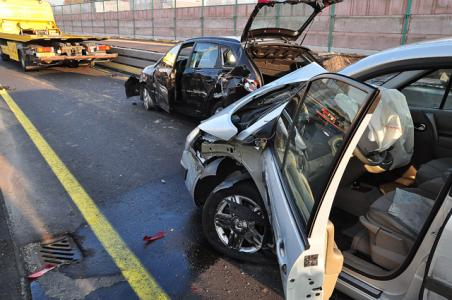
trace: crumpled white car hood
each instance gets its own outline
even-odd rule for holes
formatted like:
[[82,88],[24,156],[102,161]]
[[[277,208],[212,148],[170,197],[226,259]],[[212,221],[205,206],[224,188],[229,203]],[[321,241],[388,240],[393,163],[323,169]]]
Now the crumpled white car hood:
[[202,122],[198,127],[201,130],[220,139],[227,141],[234,137],[238,133],[238,129],[232,122],[231,118],[234,113],[257,97],[271,90],[277,89],[282,86],[292,83],[308,81],[313,77],[328,72],[317,63],[312,63],[306,66],[284,76],[260,88],[239,100],[230,105],[215,115]]

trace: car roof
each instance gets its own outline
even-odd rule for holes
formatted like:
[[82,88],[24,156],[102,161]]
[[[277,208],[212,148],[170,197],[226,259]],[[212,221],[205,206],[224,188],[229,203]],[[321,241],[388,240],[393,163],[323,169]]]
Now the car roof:
[[441,67],[448,65],[452,65],[452,38],[441,39],[416,43],[389,49],[367,57],[343,69],[338,73],[354,78],[364,80],[385,73],[394,72],[401,69],[409,70],[432,68],[436,66]]
[[227,45],[233,45],[235,46],[240,45],[240,39],[237,37],[218,37],[204,36],[206,37],[201,37],[191,38],[184,41],[184,43],[193,42],[212,42],[219,43]]

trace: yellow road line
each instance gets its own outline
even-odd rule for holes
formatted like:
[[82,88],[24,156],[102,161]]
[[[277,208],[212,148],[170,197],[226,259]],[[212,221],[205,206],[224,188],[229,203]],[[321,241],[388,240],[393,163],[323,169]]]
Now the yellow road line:
[[125,243],[106,218],[100,211],[92,199],[42,136],[36,128],[16,103],[4,89],[0,88],[0,94],[35,145],[65,189],[95,234],[98,239],[121,271],[123,275],[140,299],[168,299],[168,297],[142,265],[138,259]]

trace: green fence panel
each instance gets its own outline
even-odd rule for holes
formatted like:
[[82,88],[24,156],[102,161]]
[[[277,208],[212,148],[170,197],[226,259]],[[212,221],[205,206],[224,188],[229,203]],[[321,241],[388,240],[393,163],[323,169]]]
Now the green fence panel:
[[405,45],[407,41],[407,37],[409,25],[411,14],[412,4],[412,0],[407,0],[407,4],[406,8],[404,21],[402,30],[401,45]]

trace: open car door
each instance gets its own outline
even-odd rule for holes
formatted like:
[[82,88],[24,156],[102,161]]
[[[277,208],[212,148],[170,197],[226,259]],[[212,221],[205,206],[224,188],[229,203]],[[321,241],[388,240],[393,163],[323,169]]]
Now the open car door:
[[380,99],[378,90],[372,87],[343,76],[332,74],[323,74],[313,78],[288,102],[277,123],[273,147],[269,147],[264,153],[264,173],[267,190],[267,206],[275,237],[275,246],[284,289],[287,299],[327,299],[331,296],[338,276],[342,268],[343,258],[334,241],[334,226],[328,219],[338,185],[354,149],[367,126],[374,110]]
[[452,261],[450,257],[452,238],[452,211],[450,211],[443,225],[438,233],[427,263],[424,279],[420,293],[419,299],[452,299]]
[[165,111],[170,112],[172,98],[174,94],[175,84],[175,75],[174,68],[178,53],[181,47],[181,44],[178,44],[168,51],[165,55],[156,66],[154,73],[154,78],[153,82],[154,86],[154,92],[155,100],[159,106],[165,110]]

